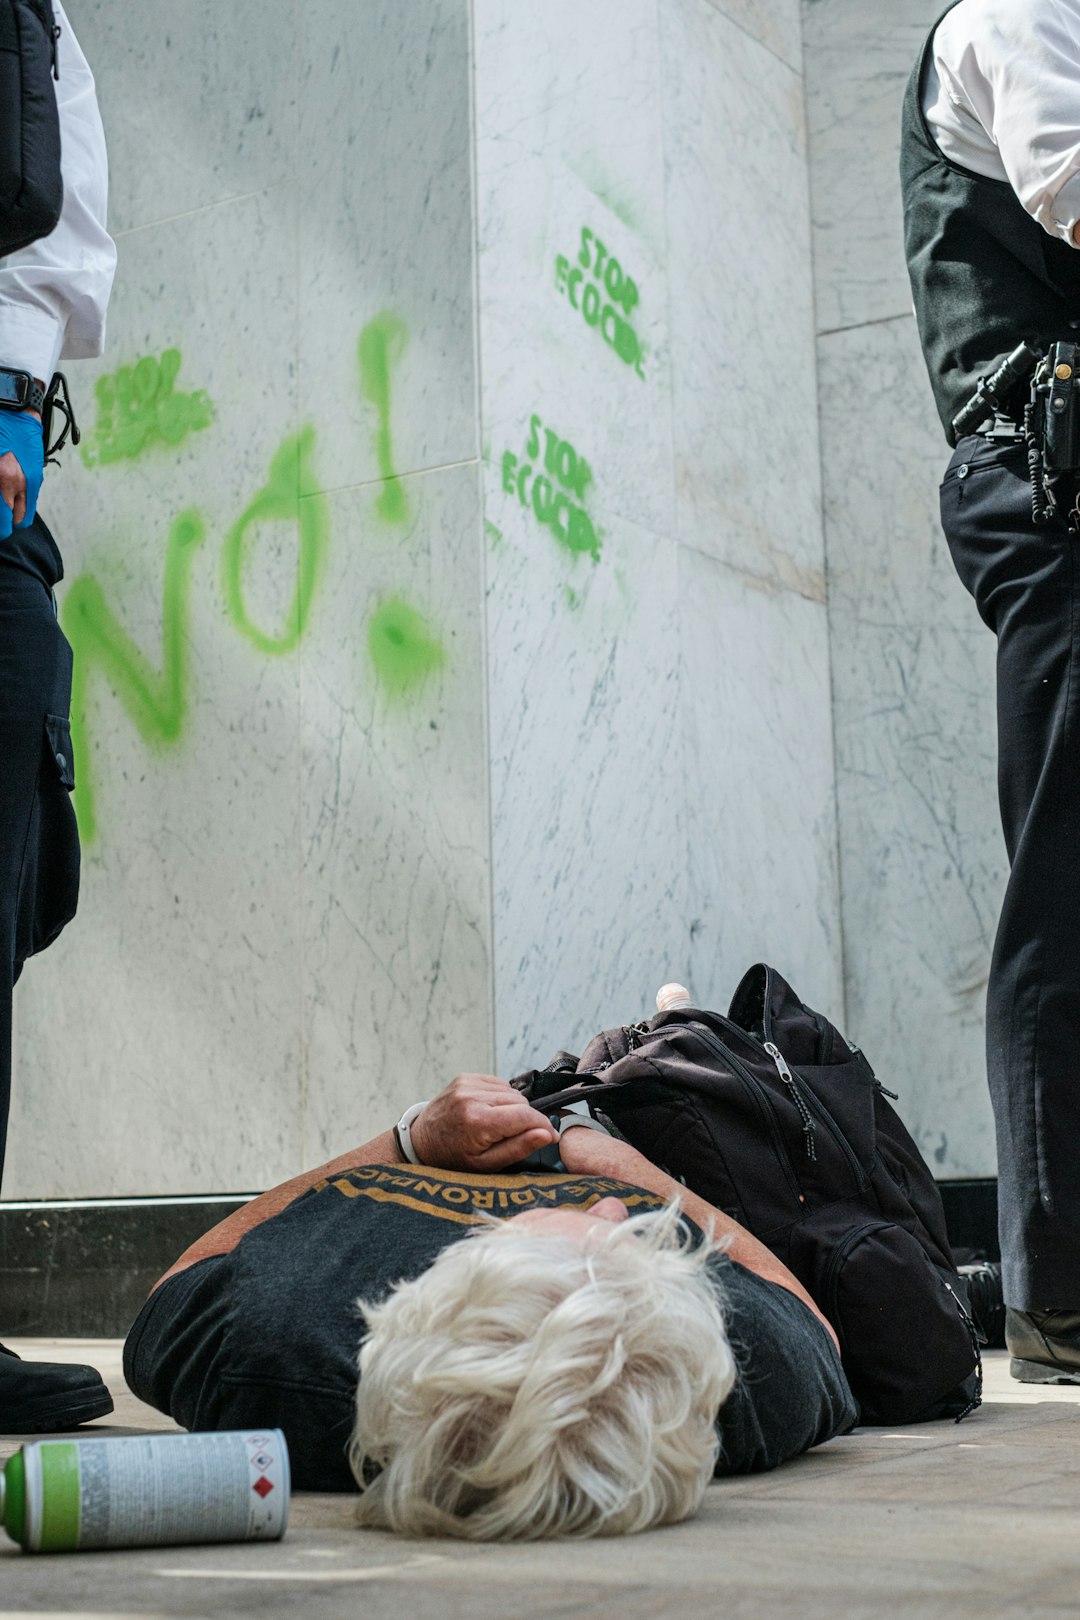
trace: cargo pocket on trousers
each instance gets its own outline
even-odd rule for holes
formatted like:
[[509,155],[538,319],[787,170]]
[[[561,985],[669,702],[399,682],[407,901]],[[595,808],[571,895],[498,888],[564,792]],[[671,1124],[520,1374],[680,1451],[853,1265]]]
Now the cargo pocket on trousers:
[[66,716],[46,715],[41,764],[22,867],[18,901],[16,933],[16,960],[21,961],[49,946],[76,913],[79,889],[80,855],[77,824],[70,796],[75,780],[70,724]]

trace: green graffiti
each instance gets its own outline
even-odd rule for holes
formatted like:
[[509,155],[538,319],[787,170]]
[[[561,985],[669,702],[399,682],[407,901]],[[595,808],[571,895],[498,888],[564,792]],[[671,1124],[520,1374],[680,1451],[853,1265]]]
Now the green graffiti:
[[573,268],[565,255],[556,257],[556,289],[581,316],[586,325],[598,331],[609,348],[644,380],[644,343],[629,320],[640,301],[638,285],[623,269],[619,261],[590,229],[583,227],[577,261]]
[[[175,519],[167,541],[163,585],[161,670],[155,668],[121,625],[97,579],[87,574],[71,583],[61,609],[63,626],[73,650],[72,733],[78,768],[74,801],[82,838],[88,846],[97,835],[95,783],[87,713],[88,686],[96,671],[105,677],[147,746],[159,750],[179,742],[186,726],[189,676],[189,613],[192,561],[207,535],[201,515],[190,509]],[[315,430],[309,426],[286,439],[272,457],[266,480],[223,538],[221,564],[226,609],[232,626],[263,654],[277,657],[295,650],[309,626],[313,602],[324,572],[329,546],[329,503],[317,489],[313,468]],[[122,369],[98,389],[102,411],[92,464],[136,456],[156,435],[166,443],[178,443],[185,433],[207,425],[213,414],[205,395],[178,395],[172,390],[181,361],[178,350],[167,350],[161,359]],[[426,619],[399,596],[380,602],[368,624],[368,648],[379,684],[393,696],[409,695],[446,663],[446,653]],[[363,395],[380,410],[379,460],[386,484],[378,504],[379,515],[394,523],[408,520],[406,491],[393,470],[390,435],[390,370],[405,341],[405,324],[386,312],[363,330],[359,348]],[[298,524],[298,551],[295,588],[285,619],[276,634],[254,623],[245,598],[245,580],[258,529],[269,523]],[[118,400],[158,401],[139,439],[132,425],[139,413],[126,405],[122,423],[117,414]]]
[[633,207],[614,192],[606,187],[589,185],[589,188],[601,203],[627,227],[636,232],[641,233],[641,223]]
[[[328,539],[327,501],[321,493],[300,497],[300,490],[314,487],[314,479],[310,466],[315,434],[310,426],[285,441],[273,457],[267,480],[226,536],[222,554],[222,577],[227,609],[233,625],[260,651],[274,656],[290,653],[298,644],[307,626],[313,597],[322,574]],[[249,616],[244,598],[243,579],[248,539],[260,524],[274,522],[299,523],[299,552],[296,584],[292,600],[280,634],[272,635],[259,628]]]
[[419,688],[445,661],[445,650],[432,636],[429,624],[418,611],[398,597],[390,597],[381,602],[371,617],[368,634],[370,656],[379,680],[392,695],[404,696]]
[[96,664],[131,717],[143,741],[150,747],[162,748],[176,742],[181,735],[187,713],[188,627],[192,562],[207,533],[199,513],[190,509],[176,518],[169,532],[164,572],[162,618],[162,669],[158,672],[120,625],[97,580],[86,575],[73,582],[62,603],[62,625],[73,651],[71,715],[73,749],[78,765],[74,802],[82,838],[89,844],[96,835],[95,793],[87,727],[87,689],[91,670]]
[[568,606],[573,610],[578,608],[581,604],[582,599],[578,592],[574,590],[571,586],[567,585],[564,588],[564,596]]
[[[530,420],[530,431],[523,459],[507,450],[502,457],[502,482],[505,493],[516,494],[521,506],[531,507],[537,520],[550,530],[555,539],[571,553],[589,555],[599,563],[601,543],[584,505],[585,493],[593,478],[591,467],[569,442],[543,425],[540,417],[534,414]],[[543,472],[538,471],[537,462],[543,444],[544,448]]]
[[409,516],[406,489],[395,471],[391,427],[391,363],[399,359],[409,339],[404,321],[391,312],[383,312],[364,327],[359,338],[358,351],[361,392],[364,398],[376,408],[379,424],[376,435],[376,449],[380,475],[385,482],[375,508],[387,523],[404,524]]
[[213,419],[213,406],[205,390],[186,393],[176,392],[175,385],[182,361],[179,350],[170,347],[157,359],[150,355],[98,379],[95,391],[99,414],[94,429],[84,441],[80,452],[87,468],[136,459],[154,445],[177,446],[190,435],[209,427]]
[[498,548],[504,543],[504,537],[502,531],[494,524],[488,520],[485,520],[485,534],[493,548]]

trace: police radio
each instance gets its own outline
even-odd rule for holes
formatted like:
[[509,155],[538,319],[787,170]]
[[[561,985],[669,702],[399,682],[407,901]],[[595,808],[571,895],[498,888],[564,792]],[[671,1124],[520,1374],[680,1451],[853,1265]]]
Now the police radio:
[[1048,353],[1038,364],[1032,384],[1031,402],[1025,414],[1025,433],[1032,490],[1032,508],[1035,524],[1046,524],[1054,515],[1065,518],[1073,532],[1080,532],[1080,399],[1078,392],[1080,355],[1077,344],[1063,341],[1051,345]]

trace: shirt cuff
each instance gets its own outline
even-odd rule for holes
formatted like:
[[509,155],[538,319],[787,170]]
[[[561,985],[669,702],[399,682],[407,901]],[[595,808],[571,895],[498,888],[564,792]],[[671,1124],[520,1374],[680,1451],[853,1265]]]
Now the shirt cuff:
[[64,325],[45,311],[0,299],[0,365],[27,371],[47,385],[56,369],[64,337]]
[[1071,177],[1059,190],[1052,205],[1051,214],[1057,230],[1063,238],[1074,246],[1078,246],[1073,236],[1074,227],[1080,219],[1080,171]]

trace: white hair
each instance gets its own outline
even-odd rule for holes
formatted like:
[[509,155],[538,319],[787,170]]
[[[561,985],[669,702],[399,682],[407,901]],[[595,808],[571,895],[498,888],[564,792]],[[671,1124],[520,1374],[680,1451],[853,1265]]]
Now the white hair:
[[419,1279],[402,1284],[381,1304],[361,1304],[369,1329],[360,1353],[356,1422],[348,1454],[362,1491],[358,1522],[414,1535],[443,1534],[473,1539],[534,1539],[632,1533],[693,1515],[718,1457],[717,1414],[734,1383],[735,1369],[716,1283],[704,1269],[714,1244],[694,1246],[676,1205],[617,1224],[597,1223],[579,1237],[545,1232],[539,1224],[497,1223],[445,1249]]

